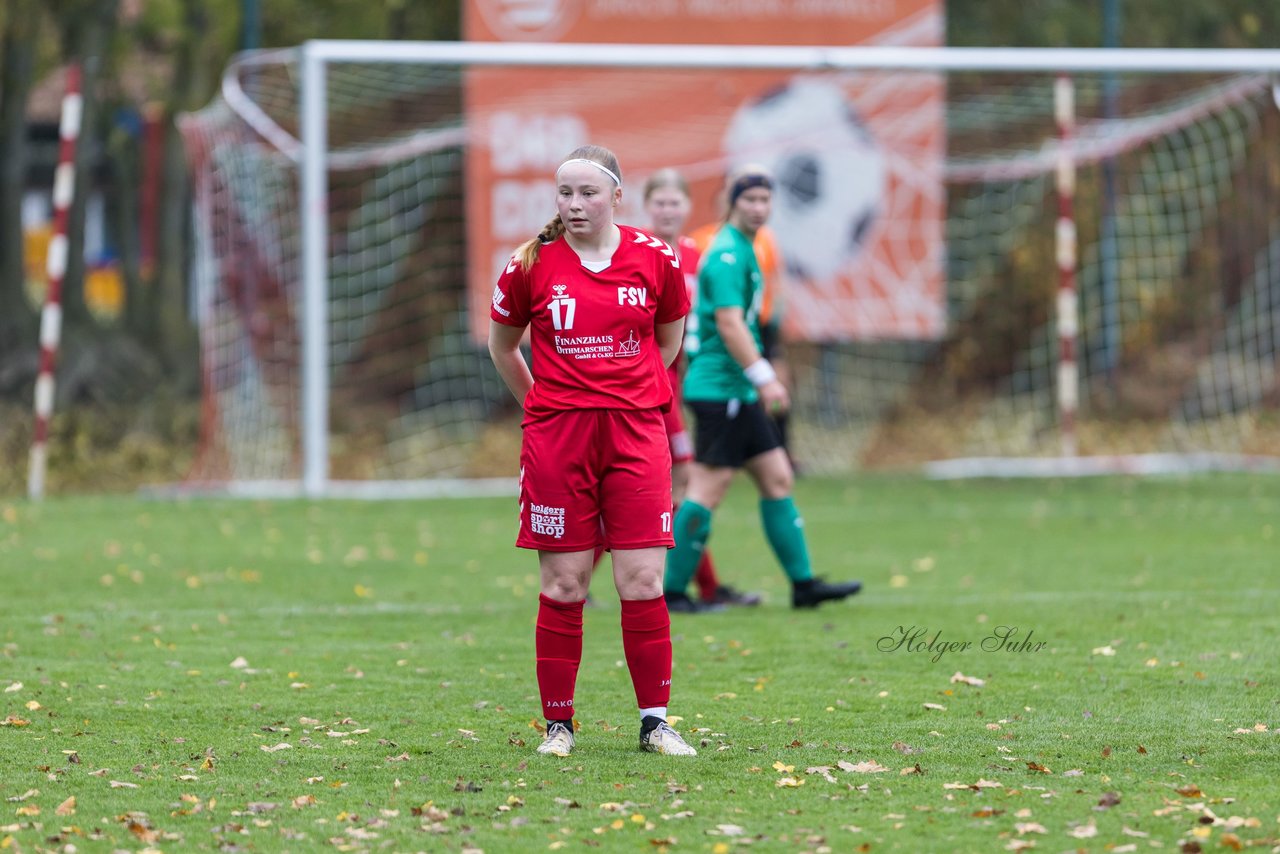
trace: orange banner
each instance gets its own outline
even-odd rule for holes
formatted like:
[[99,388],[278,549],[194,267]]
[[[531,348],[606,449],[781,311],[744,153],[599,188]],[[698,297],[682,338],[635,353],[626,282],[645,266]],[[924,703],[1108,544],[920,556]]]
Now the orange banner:
[[[588,141],[608,146],[620,157],[624,182],[623,222],[645,226],[640,189],[649,173],[674,166],[690,181],[694,204],[689,230],[723,215],[719,195],[725,172],[742,162],[763,163],[777,178],[772,223],[786,267],[784,329],[791,338],[822,340],[916,339],[938,337],[944,326],[943,225],[944,84],[937,73],[684,71],[581,68],[494,68],[468,71],[465,95],[471,143],[466,164],[470,285],[473,332],[483,337],[494,280],[515,246],[538,232],[554,213],[554,171],[567,152]],[[468,0],[464,7],[465,36],[470,40],[618,43],[860,44],[933,46],[942,42],[943,20],[940,0]]]

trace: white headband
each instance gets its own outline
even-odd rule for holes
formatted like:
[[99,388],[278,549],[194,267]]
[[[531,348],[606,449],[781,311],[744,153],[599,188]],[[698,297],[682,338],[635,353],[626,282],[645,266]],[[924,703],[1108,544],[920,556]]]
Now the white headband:
[[601,171],[613,180],[619,188],[621,184],[620,178],[612,171],[606,167],[592,160],[581,158],[572,158],[563,162],[557,170],[557,176],[560,169],[565,165],[572,163],[583,163],[588,164]]

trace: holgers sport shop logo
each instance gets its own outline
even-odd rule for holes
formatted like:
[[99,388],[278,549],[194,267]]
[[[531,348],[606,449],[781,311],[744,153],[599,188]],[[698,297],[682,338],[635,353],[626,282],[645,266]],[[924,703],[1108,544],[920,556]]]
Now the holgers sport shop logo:
[[581,15],[583,0],[476,0],[477,6],[484,21],[498,38],[510,41],[553,41],[563,35]]
[[529,522],[530,529],[533,534],[559,539],[563,537],[565,530],[565,508],[532,503],[530,507]]

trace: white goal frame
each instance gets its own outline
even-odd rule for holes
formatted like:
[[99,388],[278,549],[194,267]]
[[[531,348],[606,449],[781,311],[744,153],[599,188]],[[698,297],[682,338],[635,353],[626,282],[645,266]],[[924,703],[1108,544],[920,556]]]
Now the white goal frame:
[[[298,48],[301,71],[301,147],[293,154],[300,170],[302,229],[303,309],[300,316],[302,348],[302,410],[303,478],[300,492],[309,497],[370,493],[378,487],[331,481],[329,474],[328,259],[326,249],[327,176],[324,153],[327,149],[326,76],[329,62],[389,63],[412,62],[489,66],[549,66],[684,69],[726,68],[768,70],[1015,71],[1053,73],[1126,72],[1165,73],[1227,72],[1280,74],[1280,49],[1250,50],[1214,49],[1093,49],[894,47],[554,44],[313,40]],[[224,83],[224,94],[230,101],[234,94],[229,81]],[[387,494],[403,494],[403,489],[389,489]],[[426,492],[439,495],[439,484]]]

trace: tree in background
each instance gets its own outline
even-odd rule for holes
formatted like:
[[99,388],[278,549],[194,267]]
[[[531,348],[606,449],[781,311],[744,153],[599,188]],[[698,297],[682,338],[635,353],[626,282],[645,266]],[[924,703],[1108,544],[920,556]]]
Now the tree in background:
[[1264,0],[1099,0],[946,0],[947,44],[954,46],[1031,47],[1102,47],[1105,3],[1117,2],[1122,20],[1122,47],[1215,48],[1268,48],[1280,46],[1280,4]]
[[35,339],[34,315],[24,299],[23,237],[21,223],[21,205],[28,160],[27,129],[25,119],[25,107],[37,67],[37,43],[40,36],[42,17],[38,0],[13,0],[0,8],[0,385],[3,381],[7,357],[21,346],[29,346]]
[[[33,85],[59,66],[75,59],[83,68],[84,115],[76,165],[78,191],[69,226],[70,257],[63,290],[65,352],[60,370],[59,403],[78,398],[85,389],[99,388],[95,395],[110,396],[112,387],[97,385],[98,375],[119,357],[151,363],[137,378],[148,392],[155,377],[183,393],[195,392],[198,371],[195,335],[188,319],[187,290],[190,190],[182,141],[174,120],[179,114],[205,105],[217,89],[222,68],[250,35],[264,47],[293,46],[311,38],[457,39],[460,28],[457,2],[423,3],[399,0],[8,0],[0,12],[0,396],[28,398],[35,371],[38,315],[25,296],[21,205],[31,159],[26,104]],[[104,326],[89,314],[84,296],[84,242],[85,202],[92,164],[104,165],[111,243],[118,248],[125,285],[125,310],[120,323]],[[160,168],[153,264],[141,263],[139,221],[141,181],[148,152],[143,131],[148,120],[158,120]],[[122,378],[135,371],[115,371]]]

